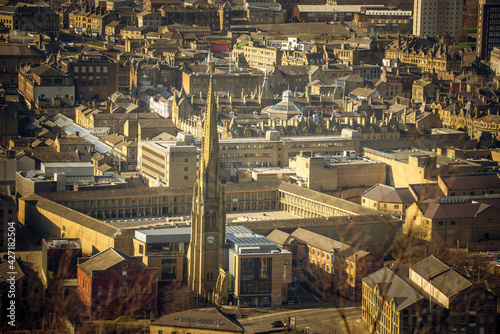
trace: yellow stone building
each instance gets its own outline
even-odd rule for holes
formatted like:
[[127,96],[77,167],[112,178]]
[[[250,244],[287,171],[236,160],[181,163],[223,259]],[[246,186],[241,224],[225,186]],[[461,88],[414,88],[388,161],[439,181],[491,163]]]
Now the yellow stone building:
[[482,111],[472,107],[470,103],[456,107],[455,104],[450,104],[445,106],[441,103],[435,102],[431,104],[431,109],[438,114],[442,122],[442,126],[445,127],[458,130],[466,131],[469,137],[477,139],[480,137],[483,132],[487,132],[495,139],[500,138],[500,116],[491,113],[491,109],[489,109]]
[[385,58],[397,60],[402,63],[415,65],[423,71],[428,73],[443,71],[461,71],[462,67],[462,58],[459,52],[449,47],[449,42],[446,38],[442,38],[438,41],[432,39],[411,37],[407,38],[400,37],[390,44],[385,52]]

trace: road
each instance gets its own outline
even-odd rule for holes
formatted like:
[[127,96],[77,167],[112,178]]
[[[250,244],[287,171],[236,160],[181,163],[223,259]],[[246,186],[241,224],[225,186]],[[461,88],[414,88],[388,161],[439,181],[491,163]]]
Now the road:
[[[343,324],[343,317],[348,318],[350,328],[352,333],[359,333],[359,331],[351,328],[351,322],[361,317],[361,308],[357,307],[343,308],[344,317],[342,314],[342,309],[336,308],[321,308],[297,310],[293,310],[277,313],[239,319],[240,324],[244,327],[246,333],[255,333],[264,332],[272,329],[270,324],[276,320],[280,320],[284,322],[286,317],[295,317],[296,323],[296,333],[306,329],[309,333],[334,334],[340,334],[347,333]],[[294,330],[289,331],[293,334]]]

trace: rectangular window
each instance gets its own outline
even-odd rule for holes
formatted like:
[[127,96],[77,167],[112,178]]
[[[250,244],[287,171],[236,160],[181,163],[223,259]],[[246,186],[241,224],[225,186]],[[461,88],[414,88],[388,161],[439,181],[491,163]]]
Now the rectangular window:
[[98,288],[97,295],[100,296],[102,295],[102,286],[98,286]]
[[172,259],[162,259],[161,266],[161,278],[162,280],[169,279],[175,279],[176,277],[177,265],[176,260],[178,259],[174,258]]

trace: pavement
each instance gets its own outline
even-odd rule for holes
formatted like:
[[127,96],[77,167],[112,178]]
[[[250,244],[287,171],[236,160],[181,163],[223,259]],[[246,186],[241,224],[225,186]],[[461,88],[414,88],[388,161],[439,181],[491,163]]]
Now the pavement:
[[[277,309],[273,312],[261,314],[257,308],[252,312],[246,313],[246,317],[237,319],[244,328],[246,333],[266,333],[277,332],[300,333],[343,334],[352,333],[369,334],[366,328],[365,329],[361,320],[361,308],[344,308],[346,309],[327,307],[329,306],[321,307],[316,307],[300,309],[285,309],[283,308]],[[269,326],[272,322],[278,320],[285,322],[288,316],[296,320],[296,325],[291,328],[274,329]],[[243,312],[248,311],[244,309],[239,310]]]
[[[340,321],[338,325],[342,329],[343,333],[350,334],[370,334],[370,333],[363,323],[361,316],[362,315],[357,315],[355,316],[346,317],[346,318],[345,322],[344,320]],[[348,326],[345,325],[348,324]]]

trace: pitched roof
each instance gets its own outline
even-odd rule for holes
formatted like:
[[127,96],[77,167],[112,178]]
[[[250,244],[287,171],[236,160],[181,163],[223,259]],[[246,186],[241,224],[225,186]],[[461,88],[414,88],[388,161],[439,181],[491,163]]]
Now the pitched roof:
[[413,184],[409,185],[409,189],[415,198],[417,202],[420,201],[427,200],[425,199],[436,197],[441,197],[445,195],[437,183],[425,183],[423,184]]
[[[36,208],[43,209],[60,217],[63,219],[67,219],[73,221],[78,221],[79,224],[90,229],[107,236],[114,237],[119,230],[116,228],[104,222],[98,220],[74,210],[35,194],[33,194],[22,197],[22,200],[29,202],[36,202]],[[66,195],[69,193],[58,193],[61,194]],[[49,192],[44,194],[50,194]]]
[[196,309],[164,315],[151,323],[151,326],[164,326],[186,328],[222,332],[236,332],[243,333],[244,331],[243,327],[230,319],[224,314],[214,307],[209,308]]
[[442,203],[439,201],[431,201],[425,209],[424,212],[424,217],[431,219],[440,219],[463,218],[470,218],[474,217],[478,213],[490,205],[476,202],[460,203]]
[[91,276],[93,271],[99,271],[106,270],[118,264],[123,261],[132,262],[138,266],[142,268],[147,268],[142,262],[136,260],[121,252],[110,247],[94,255],[89,259],[83,263],[78,265],[78,266],[83,272],[89,276]]
[[471,286],[473,284],[457,272],[432,255],[412,266],[410,269],[431,283],[434,288],[442,292],[445,296],[449,297]]
[[395,188],[385,185],[381,184],[377,184],[365,192],[362,196],[367,198],[381,202],[396,203],[412,203],[416,201],[408,188]]
[[281,246],[283,246],[286,242],[288,239],[290,235],[289,233],[282,231],[278,229],[275,229],[269,233],[266,237],[268,239],[272,241]]
[[378,285],[382,295],[385,290],[385,300],[391,301],[390,300],[394,299],[396,303],[396,310],[400,311],[412,305],[416,302],[424,298],[425,297],[415,289],[398,274],[393,272],[385,266],[383,268],[368,276],[363,279],[369,286],[373,288]]
[[32,68],[32,73],[41,77],[57,77],[66,76],[68,75],[59,70],[47,64],[43,64],[39,66],[33,69]]
[[461,175],[439,176],[441,180],[449,190],[460,190],[465,189],[469,190],[480,189],[485,189],[500,188],[500,179],[496,173],[494,174],[479,174]]
[[342,251],[347,249],[351,247],[351,246],[324,236],[314,232],[302,228],[298,228],[290,235],[306,243],[311,246],[318,248],[325,251],[330,252],[336,249],[340,249]]

